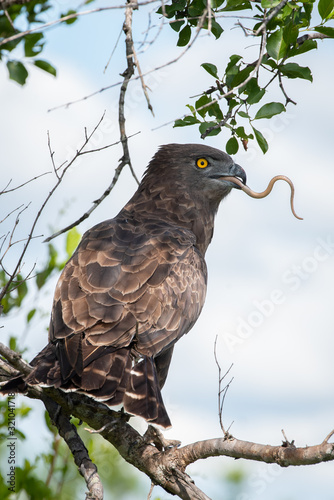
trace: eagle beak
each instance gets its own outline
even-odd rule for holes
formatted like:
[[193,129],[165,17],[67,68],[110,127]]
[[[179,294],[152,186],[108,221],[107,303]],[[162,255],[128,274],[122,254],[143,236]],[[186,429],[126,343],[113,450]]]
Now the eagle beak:
[[230,183],[233,187],[237,189],[241,189],[241,187],[235,183],[234,184],[232,178],[230,177],[234,177],[240,181],[245,185],[246,185],[247,177],[245,172],[243,168],[237,164],[233,164],[230,169],[228,173],[225,174],[220,176],[220,179],[223,181],[225,177],[227,177],[226,181]]

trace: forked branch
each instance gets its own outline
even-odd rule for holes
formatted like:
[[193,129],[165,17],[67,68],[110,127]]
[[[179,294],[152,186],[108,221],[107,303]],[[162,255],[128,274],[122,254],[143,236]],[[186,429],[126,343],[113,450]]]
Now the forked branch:
[[[207,496],[196,486],[191,478],[185,471],[188,465],[198,460],[216,456],[227,456],[235,458],[241,458],[269,463],[275,463],[283,467],[301,465],[307,465],[334,460],[334,443],[328,443],[334,432],[329,433],[320,445],[299,448],[284,441],[281,445],[274,446],[255,443],[239,440],[229,435],[222,437],[196,442],[179,448],[175,446],[167,449],[156,444],[156,437],[152,440],[140,435],[129,423],[129,415],[111,410],[105,405],[82,394],[74,393],[68,394],[60,390],[52,388],[43,388],[36,386],[27,386],[26,396],[35,399],[40,399],[50,405],[51,400],[61,406],[63,412],[55,411],[60,415],[71,415],[87,423],[91,428],[96,430],[117,449],[124,459],[146,474],[154,484],[158,484],[168,492],[186,500],[208,500]],[[7,360],[9,364],[23,373],[27,373],[32,369],[16,353],[0,343],[0,354]],[[56,422],[60,433],[70,432],[69,436],[76,438],[69,426],[68,418],[60,417]],[[94,473],[94,467],[86,456],[87,470]],[[85,456],[85,450],[79,447],[81,456]],[[55,406],[52,411],[54,415]]]

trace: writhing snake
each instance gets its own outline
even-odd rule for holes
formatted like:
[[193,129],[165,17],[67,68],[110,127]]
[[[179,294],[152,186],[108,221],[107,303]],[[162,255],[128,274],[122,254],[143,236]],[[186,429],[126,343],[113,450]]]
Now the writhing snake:
[[222,179],[227,180],[236,184],[247,194],[251,197],[260,199],[265,197],[269,195],[276,181],[281,180],[286,181],[290,185],[291,191],[290,202],[291,210],[294,216],[299,220],[303,220],[303,218],[299,217],[296,213],[294,209],[294,194],[295,190],[292,181],[287,177],[283,175],[277,175],[271,179],[269,183],[267,188],[262,192],[258,193],[249,188],[248,186],[242,183],[242,181],[235,177],[231,177],[227,176]]

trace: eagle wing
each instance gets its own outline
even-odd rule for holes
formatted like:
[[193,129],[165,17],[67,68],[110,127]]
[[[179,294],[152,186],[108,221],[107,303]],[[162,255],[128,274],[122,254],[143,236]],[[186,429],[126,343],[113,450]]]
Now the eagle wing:
[[[155,399],[163,407],[160,390],[166,378],[174,343],[193,326],[199,315],[205,300],[207,274],[205,261],[195,246],[195,236],[190,230],[158,221],[146,221],[141,224],[134,220],[123,218],[115,218],[97,225],[86,233],[77,249],[63,270],[56,288],[49,332],[50,345],[55,351],[57,363],[50,362],[43,375],[42,365],[36,357],[37,372],[29,381],[46,378],[46,383],[74,390],[80,390],[102,399],[113,405],[123,402],[126,395],[126,409],[151,421],[159,420],[159,408],[151,411],[152,418],[147,417],[147,410],[137,410],[138,398],[147,406],[147,401]],[[48,357],[44,351],[38,355],[46,361]]]

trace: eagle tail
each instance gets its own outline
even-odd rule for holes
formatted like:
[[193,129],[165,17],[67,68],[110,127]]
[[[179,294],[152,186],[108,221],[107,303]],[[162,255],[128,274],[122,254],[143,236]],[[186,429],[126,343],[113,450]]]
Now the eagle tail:
[[[12,392],[23,393],[27,390],[27,384],[34,385],[41,384],[51,386],[60,386],[60,368],[55,353],[55,349],[52,344],[48,344],[29,364],[34,367],[33,371],[26,377],[22,375],[13,378],[7,382],[1,385],[0,391],[3,394]],[[59,375],[57,377],[57,371]]]
[[127,389],[124,396],[123,402],[125,411],[135,415],[140,416],[150,423],[154,423],[165,428],[171,427],[171,423],[164,405],[159,385],[156,367],[153,357],[144,356],[142,360],[133,366],[130,373],[130,377]]
[[0,387],[1,393],[20,392],[26,392],[27,385],[41,385],[57,387],[65,390],[82,392],[98,400],[102,401],[109,406],[123,405],[126,412],[143,418],[149,422],[168,428],[171,424],[162,399],[155,361],[152,357],[144,356],[142,360],[131,368],[132,364],[130,349],[122,348],[118,349],[113,352],[107,351],[92,361],[79,373],[74,370],[66,381],[62,376],[61,361],[58,360],[59,353],[55,345],[50,343],[30,362],[34,369],[27,377],[17,376]]

